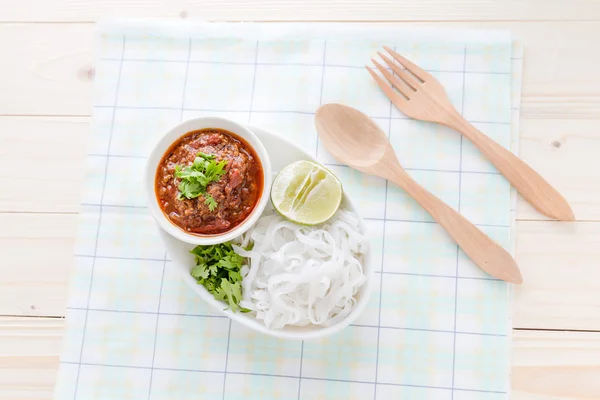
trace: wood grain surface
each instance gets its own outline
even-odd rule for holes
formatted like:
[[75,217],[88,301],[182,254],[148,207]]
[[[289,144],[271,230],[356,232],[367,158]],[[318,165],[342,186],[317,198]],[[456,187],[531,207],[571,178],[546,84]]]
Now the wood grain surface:
[[76,0],[17,0],[10,2],[12,6],[1,12],[0,21],[24,21],[28,22],[47,21],[69,22],[74,21],[94,21],[105,18],[122,17],[134,18],[147,17],[237,21],[279,21],[283,20],[304,21],[455,21],[562,21],[566,20],[587,21],[600,19],[600,5],[594,0],[511,0],[374,0],[255,0],[251,1],[237,0]]
[[[600,392],[600,382],[597,378],[600,374],[600,332],[560,332],[524,331],[516,330],[513,335],[512,400],[597,399]],[[0,399],[22,399],[39,400],[51,398],[59,363],[60,349],[65,320],[61,318],[40,318],[6,317],[0,319]]]
[[51,399],[56,376],[76,227],[86,141],[88,136],[94,71],[94,22],[106,18],[127,17],[244,21],[387,21],[409,26],[470,27],[508,29],[525,45],[520,155],[570,202],[578,222],[565,224],[548,221],[520,198],[518,205],[516,257],[526,282],[514,292],[513,400],[600,399],[600,140],[600,53],[596,50],[600,31],[600,3],[596,0],[334,0],[326,2],[319,0],[2,0],[0,8],[0,193],[0,355],[0,399]]
[[[0,212],[76,213],[79,209],[81,185],[84,174],[83,168],[85,156],[86,141],[89,133],[89,117],[34,117],[0,117],[0,172],[0,198]],[[39,198],[39,193],[44,193],[43,199]],[[14,168],[17,164],[20,168]]]

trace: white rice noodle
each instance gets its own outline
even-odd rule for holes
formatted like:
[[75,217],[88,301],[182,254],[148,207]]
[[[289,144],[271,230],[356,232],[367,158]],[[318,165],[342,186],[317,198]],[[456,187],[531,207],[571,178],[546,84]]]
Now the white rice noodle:
[[[366,251],[367,241],[360,229],[360,219],[355,213],[339,210],[333,218],[322,226],[308,227],[295,224],[286,220],[271,209],[263,215],[252,228],[243,235],[240,245],[234,245],[235,252],[247,258],[247,265],[242,266],[243,286],[243,298],[240,305],[253,311],[258,319],[262,320],[267,327],[278,329],[288,325],[303,326],[309,324],[329,326],[345,318],[350,312],[356,301],[354,297],[365,281],[362,263],[362,255]],[[254,245],[252,250],[245,250],[252,241]]]

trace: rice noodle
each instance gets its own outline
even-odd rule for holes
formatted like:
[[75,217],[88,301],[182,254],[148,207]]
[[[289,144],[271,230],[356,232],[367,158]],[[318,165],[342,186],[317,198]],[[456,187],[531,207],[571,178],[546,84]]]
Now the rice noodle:
[[[243,299],[239,305],[253,311],[257,318],[263,321],[267,327],[278,329],[288,325],[303,326],[309,324],[328,326],[346,317],[350,312],[356,301],[354,297],[367,278],[363,274],[362,255],[366,251],[367,241],[360,229],[360,218],[352,212],[341,210],[324,225],[313,227],[297,225],[286,220],[273,210],[265,212],[253,227],[243,235],[239,245],[234,245],[235,252],[247,258],[247,264],[242,267],[241,272],[243,279]],[[244,250],[252,241],[254,245],[252,250]]]

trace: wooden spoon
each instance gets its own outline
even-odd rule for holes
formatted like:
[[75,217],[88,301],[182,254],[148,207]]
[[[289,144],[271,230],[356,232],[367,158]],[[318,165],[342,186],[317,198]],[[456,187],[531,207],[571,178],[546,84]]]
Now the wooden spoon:
[[493,277],[512,283],[522,283],[522,276],[516,263],[511,255],[460,214],[422,187],[408,175],[399,162],[387,136],[370,117],[355,109],[339,104],[325,104],[318,109],[315,116],[316,128],[325,147],[336,160],[362,172],[384,178],[394,183],[403,189],[421,205],[449,234],[462,250],[483,270]]

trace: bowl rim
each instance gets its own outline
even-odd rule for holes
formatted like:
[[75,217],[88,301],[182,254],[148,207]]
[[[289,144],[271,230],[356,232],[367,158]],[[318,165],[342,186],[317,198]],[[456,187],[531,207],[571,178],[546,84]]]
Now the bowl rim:
[[[212,310],[252,330],[269,336],[287,340],[316,340],[336,334],[356,321],[367,307],[374,289],[375,269],[370,243],[364,256],[364,263],[366,280],[360,291],[360,297],[349,314],[342,320],[333,325],[327,326],[322,326],[317,329],[307,331],[283,329],[274,329],[266,327],[263,322],[254,318],[250,322],[247,314],[234,313],[222,303],[217,301],[202,285],[198,285],[189,273],[190,267],[185,267],[185,263],[180,267],[177,256],[171,254],[171,261],[169,266],[190,288],[193,292],[209,305]],[[294,142],[272,130],[262,128],[251,124],[246,125],[252,131],[259,131],[269,136],[277,137],[277,139],[300,151],[306,159],[321,164],[316,158],[308,153]],[[348,194],[344,191],[342,205],[346,204],[346,207],[358,213],[358,208]],[[368,232],[364,218],[359,213],[361,230]],[[159,233],[167,240],[174,238],[159,229]]]
[[[190,244],[199,245],[212,245],[226,242],[239,236],[249,229],[260,217],[268,203],[272,177],[270,158],[263,144],[256,134],[245,126],[235,121],[221,117],[195,117],[180,122],[165,132],[156,142],[147,158],[145,172],[144,181],[148,207],[154,219],[162,230],[177,239]],[[210,128],[226,130],[244,139],[254,150],[262,166],[263,180],[263,188],[261,196],[250,215],[241,223],[229,231],[220,234],[200,236],[188,233],[170,221],[160,207],[155,191],[155,181],[157,168],[167,150],[176,142],[190,132]]]

